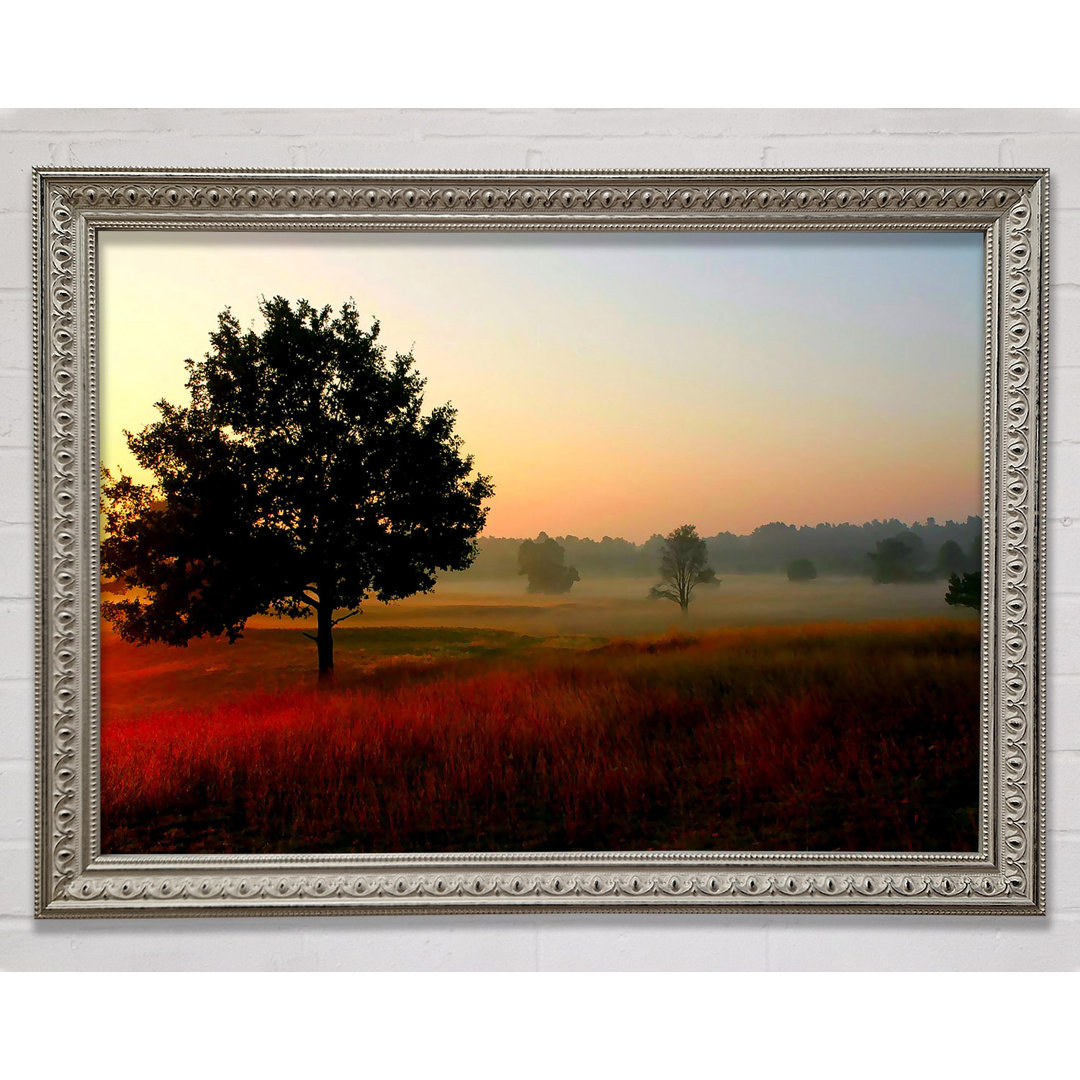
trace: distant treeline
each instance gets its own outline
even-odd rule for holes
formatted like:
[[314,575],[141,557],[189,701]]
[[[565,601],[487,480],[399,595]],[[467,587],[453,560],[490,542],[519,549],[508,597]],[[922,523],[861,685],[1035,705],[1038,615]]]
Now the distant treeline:
[[[910,565],[917,571],[934,572],[943,546],[952,541],[962,555],[964,569],[976,570],[978,559],[974,552],[981,535],[981,517],[969,516],[964,522],[933,520],[909,524],[896,519],[876,520],[859,525],[822,523],[814,526],[797,526],[776,522],[762,525],[746,536],[727,532],[705,538],[711,567],[718,574],[784,572],[795,559],[810,559],[819,574],[874,575],[876,562],[871,557],[881,543],[900,537],[911,550]],[[565,549],[565,562],[583,577],[655,576],[665,540],[659,532],[641,544],[608,536],[598,540],[570,535],[553,537]],[[483,536],[478,539],[479,555],[470,568],[460,573],[483,578],[518,577],[518,556],[524,539]]]

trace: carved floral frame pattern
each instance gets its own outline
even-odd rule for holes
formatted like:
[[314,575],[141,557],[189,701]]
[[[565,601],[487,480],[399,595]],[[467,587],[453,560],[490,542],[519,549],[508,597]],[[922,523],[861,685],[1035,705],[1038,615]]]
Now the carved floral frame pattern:
[[[82,170],[40,169],[34,175],[36,623],[36,912],[40,917],[305,913],[369,913],[586,910],[709,910],[1041,914],[1045,895],[1045,506],[1048,220],[1048,173],[1038,169],[475,173]],[[216,856],[102,856],[98,828],[98,653],[96,257],[97,231],[110,228],[202,229],[829,230],[982,230],[986,240],[982,726],[979,851],[960,854],[710,852]]]

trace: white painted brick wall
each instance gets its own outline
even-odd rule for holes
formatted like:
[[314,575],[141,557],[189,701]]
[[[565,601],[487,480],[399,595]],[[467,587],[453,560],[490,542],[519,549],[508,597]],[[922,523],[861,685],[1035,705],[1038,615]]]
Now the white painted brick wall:
[[[0,110],[0,967],[10,969],[635,969],[1080,969],[1080,110],[636,110],[126,111]],[[1050,496],[1049,916],[1043,920],[1006,918],[627,916],[122,921],[34,923],[31,917],[32,642],[30,392],[30,168],[36,164],[95,166],[181,166],[395,168],[505,168],[835,166],[1050,166],[1053,228]]]

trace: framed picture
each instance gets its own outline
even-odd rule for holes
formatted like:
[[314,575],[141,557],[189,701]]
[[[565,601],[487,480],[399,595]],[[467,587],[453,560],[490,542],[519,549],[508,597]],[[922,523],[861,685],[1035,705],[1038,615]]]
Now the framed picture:
[[630,909],[1040,914],[1044,904],[1045,488],[1048,174],[1043,170],[517,173],[334,173],[40,169],[35,174],[36,427],[38,640],[37,912],[40,917]]

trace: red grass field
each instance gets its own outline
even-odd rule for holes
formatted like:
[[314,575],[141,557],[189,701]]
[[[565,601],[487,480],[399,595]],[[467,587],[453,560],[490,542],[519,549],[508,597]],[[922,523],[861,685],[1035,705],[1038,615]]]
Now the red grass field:
[[[596,648],[550,649],[518,634],[433,630],[407,650],[385,630],[341,633],[337,683],[331,691],[313,688],[310,645],[293,630],[255,630],[233,649],[204,643],[189,650],[137,649],[108,636],[103,646],[102,848],[103,852],[283,852],[711,849],[969,851],[976,846],[979,727],[979,630],[975,621],[921,620],[707,631],[696,635],[618,641]],[[208,656],[226,665],[207,674]],[[148,701],[176,703],[148,712]]]

